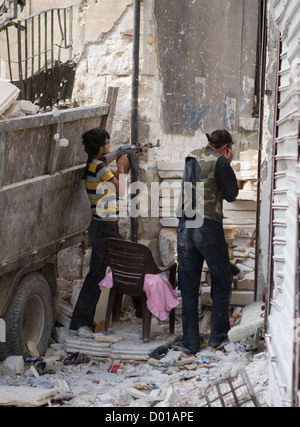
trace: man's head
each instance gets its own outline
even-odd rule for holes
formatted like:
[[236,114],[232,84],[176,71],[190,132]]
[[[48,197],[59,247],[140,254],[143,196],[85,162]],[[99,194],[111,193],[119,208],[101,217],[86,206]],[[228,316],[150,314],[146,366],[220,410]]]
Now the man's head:
[[212,146],[212,148],[217,150],[227,148],[232,149],[232,144],[233,146],[234,142],[230,133],[226,130],[215,130],[211,135],[207,134],[206,135],[210,145]]
[[82,137],[82,141],[85,148],[85,150],[88,155],[88,161],[92,161],[93,158],[101,159],[103,155],[108,153],[110,149],[110,137],[109,133],[105,130],[100,128],[94,128],[84,133]]

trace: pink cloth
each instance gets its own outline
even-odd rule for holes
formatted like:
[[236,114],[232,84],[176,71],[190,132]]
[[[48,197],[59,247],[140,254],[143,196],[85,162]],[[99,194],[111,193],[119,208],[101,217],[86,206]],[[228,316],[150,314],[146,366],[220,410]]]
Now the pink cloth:
[[[147,296],[147,306],[149,310],[153,315],[157,317],[162,321],[167,319],[169,314],[171,310],[179,305],[179,301],[177,299],[177,294],[168,280],[164,277],[160,275],[151,275],[149,274],[145,276],[144,285],[143,289]],[[113,279],[112,272],[109,272],[107,276],[101,281],[99,285],[102,292],[105,288],[113,288]]]

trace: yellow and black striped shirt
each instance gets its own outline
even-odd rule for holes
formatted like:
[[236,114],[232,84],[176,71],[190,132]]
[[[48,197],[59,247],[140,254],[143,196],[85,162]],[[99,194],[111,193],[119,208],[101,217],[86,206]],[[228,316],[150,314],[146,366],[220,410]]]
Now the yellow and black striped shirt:
[[114,177],[113,174],[103,161],[94,159],[88,165],[85,182],[86,189],[88,194],[91,206],[93,218],[98,220],[107,221],[116,221],[118,218],[118,213],[117,198],[115,188],[111,181]]

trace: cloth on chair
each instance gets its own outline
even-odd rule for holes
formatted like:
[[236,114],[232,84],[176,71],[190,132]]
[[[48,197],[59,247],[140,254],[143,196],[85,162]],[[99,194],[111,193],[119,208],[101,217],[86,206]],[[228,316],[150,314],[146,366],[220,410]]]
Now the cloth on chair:
[[[149,310],[153,315],[157,317],[162,321],[166,320],[171,310],[175,308],[179,305],[179,301],[177,299],[177,293],[172,287],[168,279],[158,274],[158,275],[147,274],[145,276],[143,289],[147,296],[147,306]],[[105,290],[107,288],[113,288],[113,278],[111,270],[107,275],[99,284],[101,291]]]

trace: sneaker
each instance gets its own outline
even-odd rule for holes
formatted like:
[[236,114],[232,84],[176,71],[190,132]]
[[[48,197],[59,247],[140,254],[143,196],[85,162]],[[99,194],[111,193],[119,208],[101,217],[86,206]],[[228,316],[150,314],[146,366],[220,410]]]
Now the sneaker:
[[77,332],[77,335],[82,338],[93,338],[94,334],[92,330],[87,326],[83,326],[79,328]]

